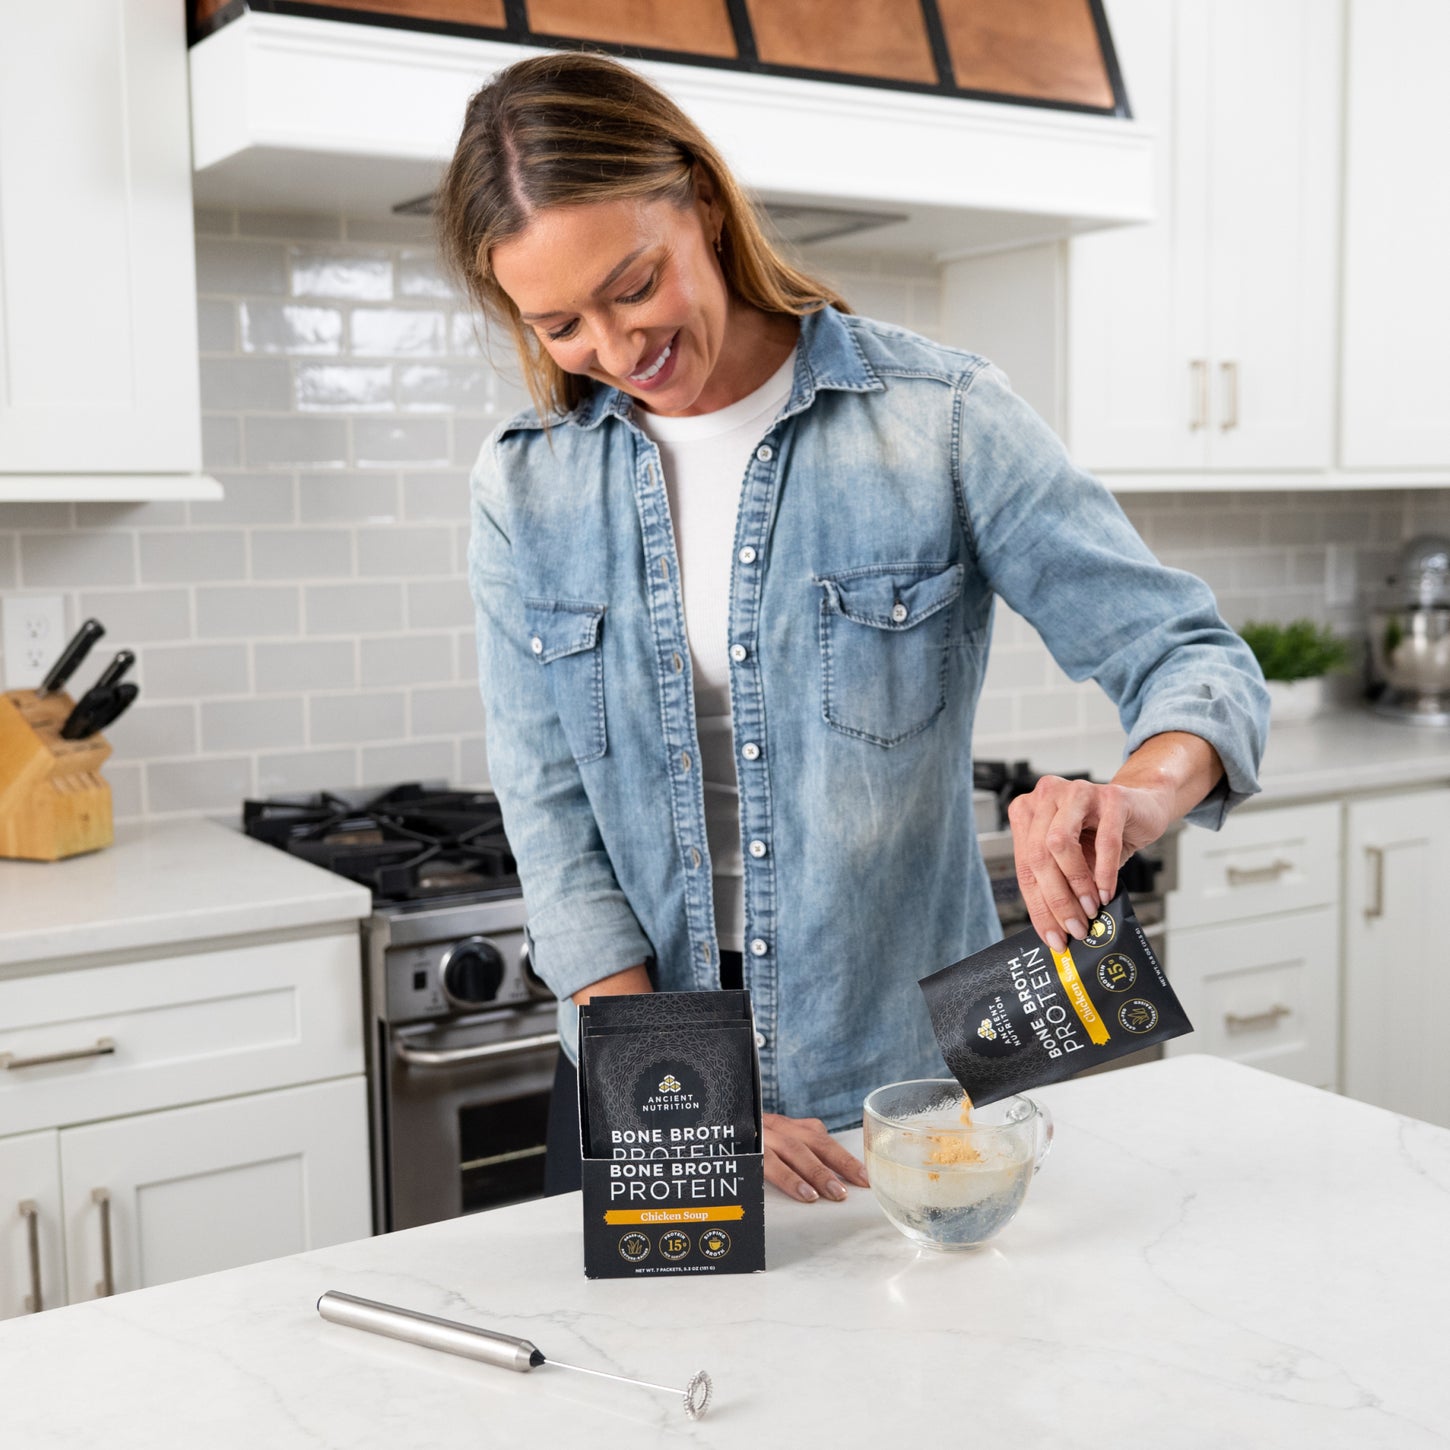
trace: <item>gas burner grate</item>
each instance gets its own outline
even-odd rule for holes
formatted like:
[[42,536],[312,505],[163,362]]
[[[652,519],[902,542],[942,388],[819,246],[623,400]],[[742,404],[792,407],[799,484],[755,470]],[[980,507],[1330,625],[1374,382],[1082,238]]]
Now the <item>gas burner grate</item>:
[[508,846],[496,797],[487,792],[454,791],[407,783],[356,800],[327,791],[244,801],[243,829],[253,837],[370,887],[378,904],[454,898],[478,899],[519,894],[516,864]]

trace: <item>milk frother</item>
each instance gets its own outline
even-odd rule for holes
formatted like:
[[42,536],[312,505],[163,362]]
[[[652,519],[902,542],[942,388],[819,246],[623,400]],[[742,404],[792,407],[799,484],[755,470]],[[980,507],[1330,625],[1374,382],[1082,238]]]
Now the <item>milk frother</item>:
[[319,1314],[329,1321],[523,1373],[546,1365],[611,1379],[681,1397],[686,1415],[692,1420],[701,1418],[709,1405],[713,1385],[706,1371],[696,1372],[683,1391],[621,1375],[568,1364],[547,1357],[529,1340],[334,1291],[325,1291],[316,1303]]

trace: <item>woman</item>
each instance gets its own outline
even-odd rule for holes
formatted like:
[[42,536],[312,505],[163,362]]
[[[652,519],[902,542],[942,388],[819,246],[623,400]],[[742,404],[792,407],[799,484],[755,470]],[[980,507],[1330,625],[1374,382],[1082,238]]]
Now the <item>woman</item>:
[[[1183,816],[1213,826],[1253,790],[1268,708],[1257,667],[1197,579],[1159,567],[1105,491],[1069,463],[1056,439],[985,360],[864,319],[776,253],[714,147],[668,99],[624,67],[594,55],[544,55],[509,68],[474,97],[439,200],[443,249],[476,303],[511,329],[535,404],[487,441],[473,476],[474,522],[470,561],[492,777],[523,881],[537,968],[561,999],[561,1033],[573,1054],[574,1004],[595,994],[749,986],[758,1028],[768,1180],[799,1199],[840,1198],[865,1172],[826,1132],[859,1121],[863,1094],[881,1082],[942,1072],[917,979],[987,944],[999,931],[971,822],[971,730],[997,595],[1032,622],[1070,676],[1095,678],[1117,703],[1127,735],[1127,760],[1109,786],[1047,778],[1012,810],[1018,873],[1035,928],[1055,945],[1082,936],[1125,859]],[[578,1167],[570,1123],[552,1129],[550,1175]],[[572,1103],[568,1064],[562,1060],[556,1104]]]

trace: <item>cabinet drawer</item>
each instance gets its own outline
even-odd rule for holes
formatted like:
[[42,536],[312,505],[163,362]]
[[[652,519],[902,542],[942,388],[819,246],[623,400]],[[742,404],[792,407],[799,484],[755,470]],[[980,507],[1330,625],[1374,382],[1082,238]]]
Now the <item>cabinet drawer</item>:
[[[99,1119],[362,1072],[360,951],[356,934],[350,933],[176,956],[154,961],[103,966],[0,981],[0,1135]],[[60,1061],[33,1061],[60,1054]]]
[[1271,915],[1334,903],[1338,896],[1340,837],[1340,805],[1332,803],[1240,813],[1230,818],[1218,833],[1185,828],[1177,837],[1177,888],[1166,896],[1166,919],[1170,929],[1240,921],[1248,917]]
[[1166,1055],[1197,1051],[1229,1058],[1317,1086],[1335,1087],[1338,1079],[1338,979],[1336,910],[1328,907],[1283,918],[1168,933],[1165,969],[1196,1031],[1166,1044]]

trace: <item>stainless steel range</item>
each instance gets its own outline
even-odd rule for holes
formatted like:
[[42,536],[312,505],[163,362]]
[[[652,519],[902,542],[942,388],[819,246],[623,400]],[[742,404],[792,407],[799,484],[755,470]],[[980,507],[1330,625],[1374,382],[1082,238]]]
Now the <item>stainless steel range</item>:
[[375,909],[364,926],[362,947],[371,1113],[374,1221],[377,1232],[400,1229],[539,1196],[542,1191],[547,1116],[558,1042],[554,998],[529,966],[522,895],[493,795],[404,785],[381,793],[324,793],[245,802],[244,827],[249,834],[371,887]]

